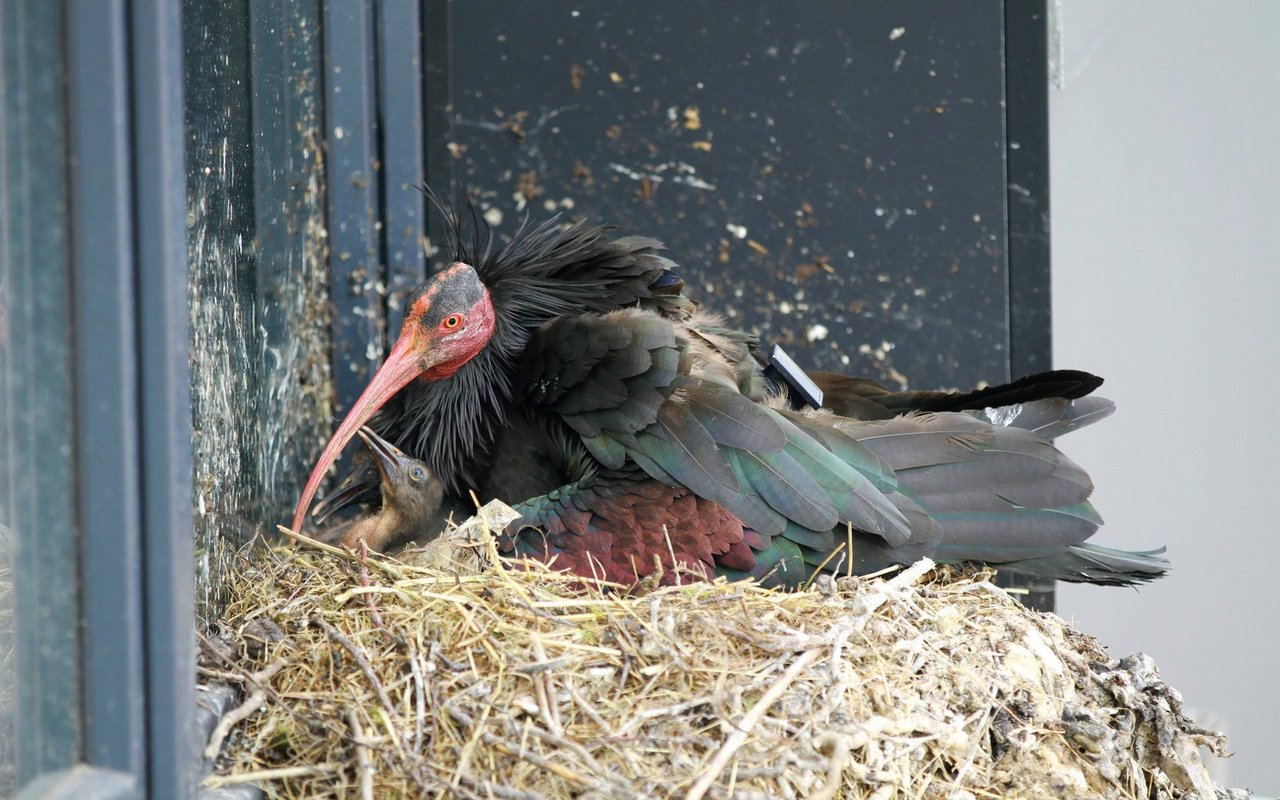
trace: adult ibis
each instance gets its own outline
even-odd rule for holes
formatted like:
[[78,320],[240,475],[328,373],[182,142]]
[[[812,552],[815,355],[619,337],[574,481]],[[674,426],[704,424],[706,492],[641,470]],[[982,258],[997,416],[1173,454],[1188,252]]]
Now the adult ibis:
[[512,502],[523,516],[501,536],[500,550],[546,560],[582,575],[630,583],[658,571],[668,581],[724,574],[796,586],[821,567],[864,572],[929,556],[940,562],[982,562],[1067,581],[1128,585],[1156,578],[1169,568],[1160,551],[1126,552],[1089,543],[1101,521],[1088,500],[1093,487],[1087,474],[1054,446],[1052,438],[1110,413],[1111,403],[1088,395],[1099,381],[1083,373],[1060,372],[973,393],[894,393],[822,375],[836,410],[795,410],[769,387],[753,357],[754,339],[695,308],[656,240],[636,236],[612,237],[606,228],[554,222],[523,228],[502,248],[485,228],[466,236],[452,213],[452,262],[411,294],[399,338],[322,453],[297,505],[292,527],[299,529],[323,475],[365,423],[427,466],[455,504],[471,491]]

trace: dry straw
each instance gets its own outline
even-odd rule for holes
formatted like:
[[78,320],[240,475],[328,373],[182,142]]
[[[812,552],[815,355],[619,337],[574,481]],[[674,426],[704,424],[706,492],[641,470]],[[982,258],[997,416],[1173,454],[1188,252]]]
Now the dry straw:
[[424,555],[364,559],[308,541],[255,554],[235,580],[222,638],[204,640],[202,675],[241,686],[244,703],[215,734],[216,767],[207,787],[254,782],[272,797],[398,798],[826,798],[1153,797],[1213,796],[1198,747],[1223,748],[1222,737],[1194,729],[1146,656],[1113,661],[1090,639],[1051,615],[1029,612],[986,578],[920,564],[888,577],[816,580],[810,591],[786,593],[741,583],[702,583],[633,594],[567,577],[535,563],[517,567],[497,561],[482,525],[473,522]]

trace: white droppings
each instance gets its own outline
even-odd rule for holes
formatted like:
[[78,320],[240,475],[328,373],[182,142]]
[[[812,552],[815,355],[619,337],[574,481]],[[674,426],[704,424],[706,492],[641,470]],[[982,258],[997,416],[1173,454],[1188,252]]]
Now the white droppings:
[[496,227],[502,224],[503,218],[503,213],[498,207],[491,207],[484,212],[483,216],[486,223],[492,227]]
[[736,238],[740,240],[746,238],[748,234],[748,229],[744,226],[731,223],[727,223],[725,227],[727,231],[731,233]]
[[[644,171],[639,171],[618,163],[609,163],[609,169],[637,181],[647,180],[655,184],[660,184],[667,180],[677,184],[708,191],[716,191],[716,186],[696,176],[696,168],[686,162],[678,161],[672,161],[649,168]],[[664,173],[675,173],[668,175]]]
[[821,324],[815,324],[810,326],[806,334],[806,338],[809,343],[812,343],[823,340],[828,336],[829,330],[827,327]]
[[892,29],[889,35],[889,41],[895,41],[900,38],[904,35],[906,31],[905,27],[896,27]]
[[879,361],[883,361],[887,359],[891,350],[895,347],[894,343],[884,341],[878,346],[873,346],[867,343],[860,344],[858,348],[858,353],[862,355],[868,355]]
[[1011,405],[984,409],[983,414],[991,424],[1004,427],[1011,425],[1022,413],[1023,407],[1021,403]]

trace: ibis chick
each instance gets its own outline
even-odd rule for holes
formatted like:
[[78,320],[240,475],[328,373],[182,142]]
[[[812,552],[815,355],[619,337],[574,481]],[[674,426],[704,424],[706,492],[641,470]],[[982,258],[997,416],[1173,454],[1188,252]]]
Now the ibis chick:
[[424,542],[436,537],[443,528],[447,515],[442,484],[423,462],[409,456],[365,426],[357,431],[367,449],[380,480],[381,506],[377,512],[330,528],[319,536],[323,541],[356,549],[362,540],[370,549],[381,552],[411,541]]

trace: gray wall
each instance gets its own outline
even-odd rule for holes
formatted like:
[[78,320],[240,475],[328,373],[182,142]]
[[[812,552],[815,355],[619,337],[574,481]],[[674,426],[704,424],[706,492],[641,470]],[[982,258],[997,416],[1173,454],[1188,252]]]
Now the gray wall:
[[1139,593],[1064,585],[1060,593],[1059,612],[1102,639],[1116,657],[1138,649],[1154,655],[1166,680],[1183,693],[1187,706],[1228,730],[1236,756],[1225,763],[1227,782],[1280,796],[1280,590],[1276,590],[1280,559],[1280,437],[1274,408],[1280,387],[1280,88],[1280,2],[1111,2],[1063,0],[1063,87],[1051,95],[1055,365],[1093,370],[1109,379],[1104,393],[1119,403],[1116,416],[1063,442],[1065,450],[1089,469],[1097,484],[1096,503],[1108,522],[1098,540],[1131,549],[1166,543],[1176,571]]

